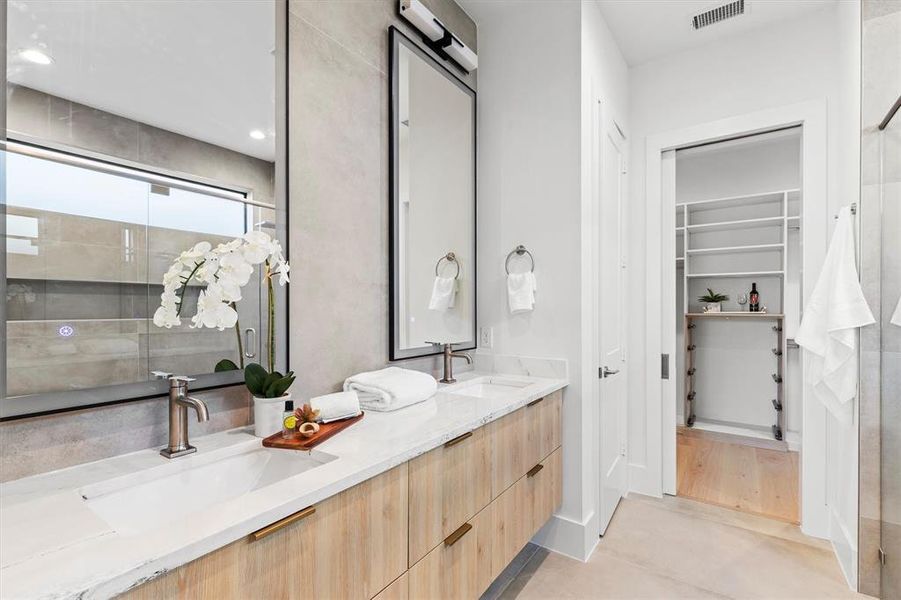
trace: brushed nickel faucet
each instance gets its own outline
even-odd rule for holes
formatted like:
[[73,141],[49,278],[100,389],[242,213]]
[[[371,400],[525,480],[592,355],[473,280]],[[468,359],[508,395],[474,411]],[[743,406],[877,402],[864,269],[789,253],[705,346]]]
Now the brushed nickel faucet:
[[188,396],[188,383],[195,379],[185,376],[176,376],[168,373],[154,372],[155,377],[169,379],[169,436],[168,447],[161,450],[160,454],[169,459],[175,458],[196,452],[196,448],[189,444],[188,435],[188,408],[193,408],[197,415],[198,422],[204,422],[209,420],[208,406],[204,401]]
[[453,358],[462,358],[466,360],[467,364],[472,364],[472,359],[469,354],[461,352],[454,352],[450,343],[446,343],[428,342],[432,344],[443,346],[444,374],[443,378],[438,381],[441,383],[454,383],[457,381],[453,376],[453,366],[452,362]]

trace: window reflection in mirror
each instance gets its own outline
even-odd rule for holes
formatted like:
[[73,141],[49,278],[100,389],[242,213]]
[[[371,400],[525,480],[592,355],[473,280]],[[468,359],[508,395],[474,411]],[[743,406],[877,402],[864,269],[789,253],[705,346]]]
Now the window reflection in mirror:
[[239,328],[223,331],[189,327],[200,288],[191,284],[185,292],[182,325],[168,330],[152,323],[162,289],[162,276],[178,255],[203,240],[215,246],[258,228],[283,238],[284,200],[276,197],[277,165],[276,64],[277,4],[275,0],[98,2],[91,0],[9,0],[7,7],[7,58],[5,195],[6,199],[6,382],[0,416],[6,417],[157,394],[164,389],[151,373],[161,371],[200,377],[194,388],[238,382],[239,373],[213,373],[219,360],[257,360],[262,326],[260,273],[255,272],[238,305]]

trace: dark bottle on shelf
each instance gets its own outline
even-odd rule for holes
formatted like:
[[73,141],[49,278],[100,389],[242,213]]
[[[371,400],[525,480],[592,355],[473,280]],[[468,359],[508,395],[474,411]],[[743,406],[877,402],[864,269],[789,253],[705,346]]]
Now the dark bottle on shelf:
[[759,312],[759,294],[756,287],[756,282],[752,283],[752,288],[749,294],[749,312]]

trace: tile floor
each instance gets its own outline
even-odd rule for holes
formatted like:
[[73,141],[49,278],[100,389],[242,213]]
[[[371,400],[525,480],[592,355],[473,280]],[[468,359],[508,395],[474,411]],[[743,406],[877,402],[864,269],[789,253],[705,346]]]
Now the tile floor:
[[701,599],[709,598],[782,599],[870,598],[850,591],[828,544],[805,536],[794,525],[679,498],[657,499],[633,495],[621,503],[606,534],[587,564],[530,546],[523,554],[532,553],[518,574],[493,587],[485,597],[520,600],[557,598],[636,599]]

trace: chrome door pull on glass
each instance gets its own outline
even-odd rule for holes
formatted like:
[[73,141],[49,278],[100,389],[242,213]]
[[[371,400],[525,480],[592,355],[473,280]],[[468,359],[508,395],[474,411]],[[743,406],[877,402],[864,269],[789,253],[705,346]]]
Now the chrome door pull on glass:
[[246,328],[244,334],[244,357],[251,359],[255,358],[256,354],[254,347],[256,343],[256,330],[253,328]]

